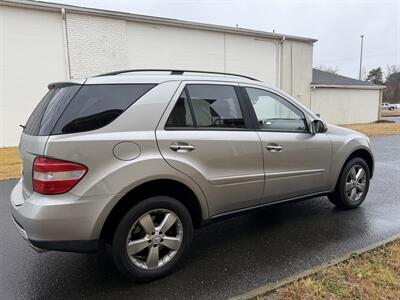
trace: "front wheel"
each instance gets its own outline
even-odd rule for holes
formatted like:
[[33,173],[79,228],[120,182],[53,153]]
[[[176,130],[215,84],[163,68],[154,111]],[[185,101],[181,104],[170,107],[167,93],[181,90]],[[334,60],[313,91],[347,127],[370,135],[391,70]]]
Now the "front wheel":
[[337,184],[334,192],[328,196],[329,200],[339,209],[350,209],[357,208],[364,201],[369,189],[370,179],[370,171],[368,165],[364,159],[356,157],[350,160],[344,167],[341,173]]
[[114,235],[112,246],[112,254],[115,265],[121,272],[130,278],[139,281],[148,281],[160,278],[168,274],[173,271],[186,253],[191,243],[193,232],[193,227],[191,217],[185,206],[175,199],[163,196],[158,196],[146,199],[134,206],[127,212],[118,225]]

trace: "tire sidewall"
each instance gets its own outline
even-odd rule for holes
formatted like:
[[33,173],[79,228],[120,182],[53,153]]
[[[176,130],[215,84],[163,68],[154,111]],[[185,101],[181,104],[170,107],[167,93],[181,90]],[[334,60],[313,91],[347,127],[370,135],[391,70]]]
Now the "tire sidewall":
[[[359,206],[365,199],[367,195],[369,190],[370,180],[370,171],[368,165],[363,158],[353,158],[346,164],[341,174],[339,182],[338,190],[341,204],[342,204],[347,208],[355,208]],[[347,194],[345,190],[345,185],[347,177],[348,174],[351,168],[356,165],[361,165],[364,169],[366,173],[366,187],[364,192],[362,196],[359,200],[355,201],[353,201],[349,200]]]
[[[189,249],[193,235],[193,228],[191,216],[185,206],[174,198],[163,196],[157,196],[143,200],[131,208],[120,221],[114,234],[112,245],[112,254],[114,262],[118,269],[125,275],[134,280],[143,282],[153,280],[165,276],[174,270],[181,261]],[[175,213],[179,218],[182,224],[183,230],[183,237],[180,249],[178,251],[171,261],[157,269],[152,269],[148,270],[142,269],[133,264],[126,250],[126,240],[130,230],[134,223],[143,215],[154,209],[166,209]]]

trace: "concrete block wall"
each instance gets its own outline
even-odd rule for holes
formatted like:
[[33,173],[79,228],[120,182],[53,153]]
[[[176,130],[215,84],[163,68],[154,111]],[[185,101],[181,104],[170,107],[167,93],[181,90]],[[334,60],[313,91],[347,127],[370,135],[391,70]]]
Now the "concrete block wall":
[[66,13],[66,22],[70,70],[71,78],[85,77],[98,74],[117,70],[126,69],[128,65],[128,60],[126,30],[126,21],[124,20],[95,16],[73,13]]

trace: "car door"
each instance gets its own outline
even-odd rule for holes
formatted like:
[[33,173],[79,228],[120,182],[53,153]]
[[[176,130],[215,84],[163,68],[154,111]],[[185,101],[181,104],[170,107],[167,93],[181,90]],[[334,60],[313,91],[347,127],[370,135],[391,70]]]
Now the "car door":
[[162,118],[156,131],[157,140],[161,153],[167,162],[174,168],[193,179],[203,191],[207,199],[210,216],[219,214],[259,204],[262,196],[264,185],[263,154],[260,140],[256,132],[251,128],[248,107],[243,104],[237,93],[238,85],[230,82],[194,82],[183,82],[168,107]]
[[244,87],[243,91],[250,103],[249,108],[253,115],[254,120],[258,125],[258,131],[262,144],[265,173],[265,186],[263,196],[263,202],[272,202],[327,191],[328,180],[331,164],[331,143],[326,133],[311,134],[308,128],[308,123],[304,112],[292,102],[280,95],[268,90],[256,87]]

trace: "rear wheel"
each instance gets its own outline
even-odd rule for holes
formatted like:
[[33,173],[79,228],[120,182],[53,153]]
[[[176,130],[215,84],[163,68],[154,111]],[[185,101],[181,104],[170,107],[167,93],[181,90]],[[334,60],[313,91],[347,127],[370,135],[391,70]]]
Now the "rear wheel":
[[328,196],[330,201],[339,209],[351,209],[356,208],[361,205],[365,198],[367,194],[369,189],[370,179],[370,171],[367,163],[361,158],[356,157],[352,159],[346,164],[341,173],[336,186],[335,190],[332,194]]
[[193,234],[193,227],[191,217],[185,206],[175,199],[163,196],[149,198],[144,200],[130,209],[121,220],[115,232],[112,245],[112,254],[115,265],[121,272],[130,278],[139,281],[150,281],[164,276],[172,272],[187,252],[191,242]]

